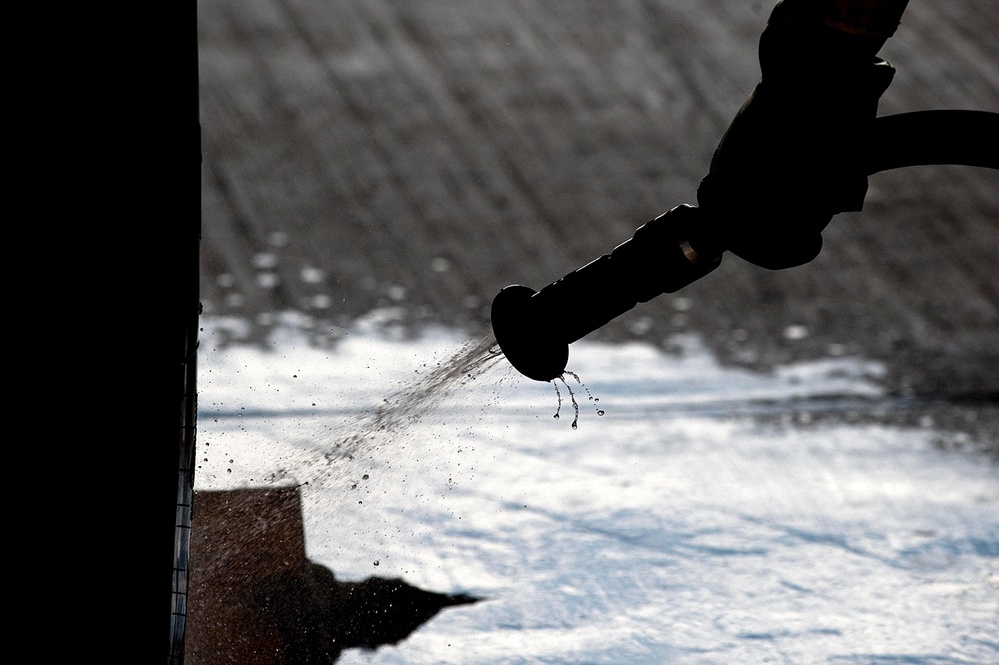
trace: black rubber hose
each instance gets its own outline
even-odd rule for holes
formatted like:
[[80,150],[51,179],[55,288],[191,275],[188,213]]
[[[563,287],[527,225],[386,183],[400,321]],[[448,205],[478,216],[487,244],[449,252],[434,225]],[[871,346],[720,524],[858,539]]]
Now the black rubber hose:
[[896,168],[925,165],[961,165],[999,169],[999,113],[968,110],[928,110],[880,117],[876,119],[867,172],[871,174]]

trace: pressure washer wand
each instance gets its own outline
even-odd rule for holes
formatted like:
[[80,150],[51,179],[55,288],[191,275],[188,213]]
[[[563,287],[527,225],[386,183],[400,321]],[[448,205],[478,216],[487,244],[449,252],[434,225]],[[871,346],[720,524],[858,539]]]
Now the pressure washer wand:
[[[526,377],[547,383],[565,372],[569,345],[636,306],[662,294],[675,292],[717,269],[726,247],[708,211],[685,204],[674,208],[638,228],[631,238],[608,253],[537,291],[519,284],[504,287],[493,300],[491,311],[492,325],[496,340],[509,362]],[[979,111],[943,110],[906,113],[878,118],[866,161],[868,174],[901,167],[934,164],[958,164],[999,170],[999,114]]]

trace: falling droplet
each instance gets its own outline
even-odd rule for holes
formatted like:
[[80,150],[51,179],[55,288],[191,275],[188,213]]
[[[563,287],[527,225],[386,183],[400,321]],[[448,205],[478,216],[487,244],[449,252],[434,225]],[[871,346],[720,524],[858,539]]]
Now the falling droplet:
[[594,403],[594,408],[600,416],[604,415],[604,411],[596,407],[596,404],[600,401],[599,398],[594,397],[588,387],[584,384],[582,382],[577,374],[568,370],[564,372],[573,377],[586,393],[590,401]]
[[[564,374],[559,377],[567,388],[574,411],[574,419],[572,423],[572,429],[577,429],[578,424],[579,408],[573,392],[569,384],[565,382]],[[575,377],[578,379],[575,374],[567,370],[566,372]]]
[[561,393],[557,384],[553,379],[552,383],[555,389],[558,401],[558,404],[556,412],[553,417],[554,419],[558,420],[560,417],[560,412],[562,401]]

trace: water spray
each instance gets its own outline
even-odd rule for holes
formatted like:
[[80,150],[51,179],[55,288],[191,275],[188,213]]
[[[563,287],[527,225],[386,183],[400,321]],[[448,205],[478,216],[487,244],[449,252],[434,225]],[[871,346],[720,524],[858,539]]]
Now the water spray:
[[[632,238],[600,257],[537,291],[520,283],[504,287],[492,301],[491,320],[496,340],[508,361],[522,374],[537,381],[549,382],[564,374],[569,355],[569,345],[635,307],[664,293],[674,293],[718,268],[727,244],[712,216],[702,208],[684,204],[676,207],[638,228]],[[898,114],[876,118],[865,164],[867,174],[908,166],[939,164],[954,164],[999,169],[999,113],[941,110]]]

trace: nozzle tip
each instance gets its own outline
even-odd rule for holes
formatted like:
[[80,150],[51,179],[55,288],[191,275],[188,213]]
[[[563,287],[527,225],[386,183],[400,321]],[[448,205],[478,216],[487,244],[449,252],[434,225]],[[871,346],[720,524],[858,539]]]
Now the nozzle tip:
[[511,285],[502,289],[494,299],[491,308],[491,318],[494,335],[507,360],[522,374],[537,381],[548,382],[560,376],[565,370],[569,355],[568,344],[556,335],[557,327],[544,310],[531,298],[536,292],[528,287],[520,285]]

